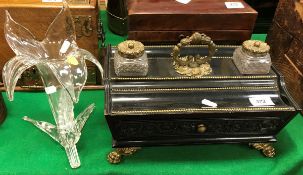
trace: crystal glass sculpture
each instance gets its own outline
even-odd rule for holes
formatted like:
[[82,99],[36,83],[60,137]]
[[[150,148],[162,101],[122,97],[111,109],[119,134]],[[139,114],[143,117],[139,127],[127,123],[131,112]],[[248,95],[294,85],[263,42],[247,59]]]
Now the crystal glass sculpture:
[[70,22],[73,21],[70,11],[65,1],[62,9],[47,30],[45,38],[41,41],[37,41],[32,33],[27,29],[13,20],[8,11],[6,11],[6,20],[4,29],[6,40],[16,55],[6,63],[3,69],[3,79],[9,100],[13,101],[14,91],[17,81],[25,70],[36,65],[42,79],[56,125],[41,121],[36,121],[25,116],[24,119],[37,127],[63,146],[64,147],[69,161],[72,168],[76,168],[80,166],[80,162],[76,147],[76,143],[79,141],[82,129],[87,120],[94,108],[94,104],[89,106],[75,118],[73,110],[74,104],[78,102],[80,94],[87,79],[87,68],[84,60],[92,61],[99,69],[103,76],[103,70],[100,64],[94,56],[89,52],[78,47],[75,41],[76,37],[74,25],[70,26]]

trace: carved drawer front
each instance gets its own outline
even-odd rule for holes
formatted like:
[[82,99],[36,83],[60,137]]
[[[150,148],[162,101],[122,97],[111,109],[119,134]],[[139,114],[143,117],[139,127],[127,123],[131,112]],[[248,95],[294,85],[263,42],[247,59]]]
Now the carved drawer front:
[[162,121],[154,120],[117,120],[112,123],[112,126],[114,130],[113,135],[114,138],[119,140],[130,139],[138,139],[142,138],[146,139],[165,138],[173,138],[177,137],[192,138],[199,138],[204,137],[208,138],[213,137],[228,137],[235,136],[237,137],[251,135],[267,135],[274,134],[280,127],[280,121],[278,118],[270,119],[266,118],[246,119],[233,119],[217,118],[215,119],[187,120],[160,120]]

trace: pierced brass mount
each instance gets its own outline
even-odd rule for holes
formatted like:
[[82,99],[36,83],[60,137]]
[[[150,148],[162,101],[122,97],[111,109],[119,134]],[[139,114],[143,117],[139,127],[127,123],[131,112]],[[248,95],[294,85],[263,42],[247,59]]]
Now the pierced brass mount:
[[274,148],[271,144],[267,143],[251,143],[248,145],[258,150],[261,150],[264,155],[264,156],[269,157],[271,158],[275,156],[276,152],[275,154],[275,150]]
[[107,159],[110,163],[115,164],[117,164],[121,162],[123,156],[128,156],[134,154],[139,149],[141,148],[138,147],[132,147],[128,148],[116,148],[115,151],[110,152],[107,157]]
[[[173,48],[171,55],[173,59],[173,65],[176,71],[180,74],[193,77],[198,77],[206,75],[209,75],[212,71],[211,67],[209,63],[211,59],[217,50],[215,45],[211,38],[204,34],[202,34],[195,32],[192,36],[184,38],[175,46]],[[199,54],[194,56],[193,55],[189,55],[181,57],[180,54],[181,49],[183,46],[194,45],[206,45],[204,44],[208,45],[208,55],[206,56],[200,56]]]
[[[91,16],[81,15],[75,15],[77,16],[73,16],[73,20],[75,25],[76,34],[77,38],[80,38],[84,36],[86,37],[90,37],[93,33],[92,21],[92,17]],[[68,34],[72,33],[73,29],[71,20],[68,19],[70,18],[67,18],[66,23],[67,23],[66,30],[67,34]]]

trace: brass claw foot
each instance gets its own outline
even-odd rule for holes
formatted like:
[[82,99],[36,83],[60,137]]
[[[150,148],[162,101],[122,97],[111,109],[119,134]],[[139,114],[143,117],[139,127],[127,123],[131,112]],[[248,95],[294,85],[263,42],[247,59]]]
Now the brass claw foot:
[[110,163],[115,164],[120,163],[122,159],[122,156],[128,156],[133,154],[139,149],[141,148],[138,147],[132,147],[128,148],[116,148],[115,151],[110,152],[107,157],[107,159]]
[[267,143],[249,143],[249,146],[251,146],[256,149],[259,150],[261,150],[263,154],[267,157],[271,157],[270,158],[274,157],[276,153],[275,154],[275,150],[274,148],[271,144]]

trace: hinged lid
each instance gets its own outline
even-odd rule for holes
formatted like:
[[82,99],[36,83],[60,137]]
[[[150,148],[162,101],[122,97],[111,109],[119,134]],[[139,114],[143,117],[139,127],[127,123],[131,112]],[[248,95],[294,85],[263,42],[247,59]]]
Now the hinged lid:
[[270,46],[266,43],[261,41],[255,40],[248,40],[244,42],[243,43],[242,45],[244,50],[254,54],[265,54],[269,52],[270,48]]
[[[268,74],[256,75],[243,75],[239,73],[232,60],[233,50],[239,46],[217,46],[218,50],[210,61],[210,65],[213,70],[211,74],[206,76],[193,77],[189,77],[178,74],[173,67],[171,54],[172,46],[161,46],[145,46],[145,51],[148,57],[149,67],[147,76],[143,77],[120,77],[115,74],[113,62],[115,58],[113,54],[118,52],[116,47],[108,50],[108,58],[105,64],[105,87],[106,95],[105,100],[106,106],[105,113],[112,116],[117,115],[181,114],[204,113],[227,113],[250,112],[294,111],[296,110],[291,99],[287,95],[281,87],[284,84],[280,80],[279,76],[272,68]],[[193,53],[203,55],[208,53],[207,46],[202,45],[200,46],[191,46],[182,48],[181,56]],[[256,104],[255,100],[268,100],[263,104]]]
[[242,8],[228,8],[225,3],[225,1],[219,0],[193,0],[186,4],[181,3],[175,0],[147,0],[141,1],[133,0],[129,0],[128,5],[129,31],[192,31],[203,31],[203,34],[210,30],[252,30],[254,26],[257,15],[257,11],[252,8],[243,0],[235,0],[236,3],[242,4]]
[[[63,0],[19,0],[4,0],[0,1],[0,7],[3,8],[47,8],[61,8]],[[85,8],[95,8],[97,5],[97,1],[95,0],[66,0],[67,3],[69,3],[69,7],[72,8],[80,8],[78,7]]]
[[144,53],[144,46],[141,42],[133,40],[128,40],[121,43],[117,46],[118,50],[118,54],[122,56],[123,57],[131,59],[137,58],[141,57]]

